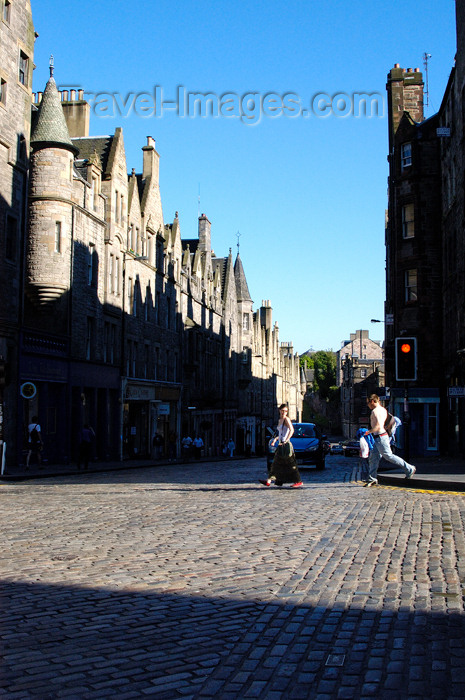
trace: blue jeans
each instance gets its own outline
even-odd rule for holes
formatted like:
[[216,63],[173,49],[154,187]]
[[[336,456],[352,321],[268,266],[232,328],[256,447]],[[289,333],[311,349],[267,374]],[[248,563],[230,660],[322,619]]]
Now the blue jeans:
[[400,457],[392,453],[390,445],[390,439],[388,435],[381,436],[376,436],[374,442],[374,446],[369,455],[369,474],[368,481],[377,481],[377,473],[380,460],[382,456],[388,462],[395,464],[401,468],[407,476],[411,475],[413,467]]

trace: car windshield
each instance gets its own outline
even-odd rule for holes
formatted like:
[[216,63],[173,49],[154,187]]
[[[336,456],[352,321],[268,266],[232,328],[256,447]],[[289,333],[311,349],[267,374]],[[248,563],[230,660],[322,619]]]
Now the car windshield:
[[316,431],[314,426],[310,425],[294,425],[294,431],[293,438],[313,438],[317,437]]

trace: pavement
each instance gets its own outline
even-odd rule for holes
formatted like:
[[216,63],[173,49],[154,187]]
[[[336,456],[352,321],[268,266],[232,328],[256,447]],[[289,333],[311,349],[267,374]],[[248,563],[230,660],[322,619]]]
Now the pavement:
[[159,700],[408,700],[419,698],[457,700],[465,698],[463,643],[465,636],[465,499],[463,493],[422,491],[418,489],[384,486],[366,490],[358,474],[358,460],[334,455],[325,470],[301,469],[304,489],[264,488],[257,481],[267,473],[264,459],[236,459],[113,469],[54,475],[44,469],[47,478],[3,481],[0,488],[0,529],[2,533],[0,635],[1,655],[0,696],[13,700],[94,700],[155,698]]
[[[417,467],[417,472],[410,480],[406,480],[403,472],[394,468],[382,459],[378,473],[379,484],[422,490],[426,489],[450,491],[465,491],[465,459],[460,458],[422,457],[409,460]],[[7,468],[4,474],[0,475],[0,481],[18,481],[32,479],[76,475],[87,472],[77,469],[76,465],[71,464],[67,465],[51,464],[46,463],[39,467],[33,464],[28,471],[24,466],[15,466]],[[87,471],[90,474],[111,471],[158,466],[164,466],[171,463],[167,460],[140,459],[115,462],[91,462]],[[202,462],[223,462],[228,460],[223,457],[202,458]],[[355,457],[345,458],[355,465],[359,459]],[[335,457],[328,455],[327,460],[329,464]],[[359,473],[360,480],[366,478],[364,474]],[[176,460],[175,464],[182,464],[184,460]],[[235,459],[248,459],[238,455]],[[192,458],[191,463],[196,463]]]

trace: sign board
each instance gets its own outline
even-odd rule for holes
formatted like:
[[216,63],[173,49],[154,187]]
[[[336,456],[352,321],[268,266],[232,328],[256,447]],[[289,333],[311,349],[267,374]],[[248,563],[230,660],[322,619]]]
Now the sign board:
[[158,415],[169,415],[170,413],[170,404],[168,403],[159,403],[157,407]]
[[393,325],[394,323],[394,314],[390,313],[385,315],[385,321],[386,325]]
[[21,385],[20,389],[20,393],[22,397],[28,399],[32,399],[36,395],[37,391],[35,384],[31,382],[26,382]]
[[465,395],[465,387],[457,386],[451,386],[453,387],[448,387],[448,396],[451,397],[464,397]]
[[449,137],[450,135],[450,128],[446,127],[440,127],[436,129],[436,133],[438,137]]

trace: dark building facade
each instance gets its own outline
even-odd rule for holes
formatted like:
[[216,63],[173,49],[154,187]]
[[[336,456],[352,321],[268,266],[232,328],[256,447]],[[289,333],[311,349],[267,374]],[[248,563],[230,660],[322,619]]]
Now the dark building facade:
[[[389,196],[386,232],[386,383],[391,389],[391,410],[404,419],[404,431],[399,432],[402,447],[415,456],[442,453],[465,454],[465,285],[464,131],[465,117],[465,88],[464,75],[465,47],[464,22],[465,2],[456,0],[457,46],[456,65],[452,70],[439,112],[426,120],[423,114],[423,80],[420,71],[404,70],[397,65],[389,72],[387,85],[389,112]],[[417,338],[417,377],[415,381],[402,382],[396,381],[395,360],[395,338],[403,336]]]

